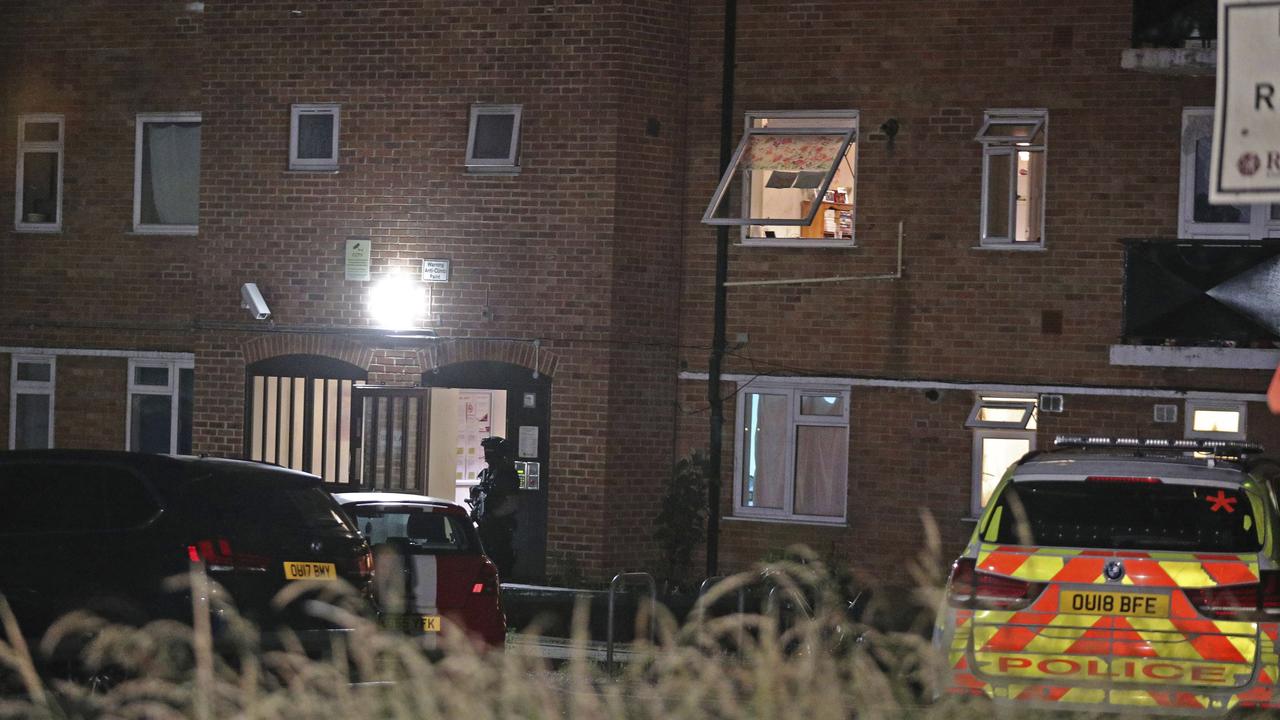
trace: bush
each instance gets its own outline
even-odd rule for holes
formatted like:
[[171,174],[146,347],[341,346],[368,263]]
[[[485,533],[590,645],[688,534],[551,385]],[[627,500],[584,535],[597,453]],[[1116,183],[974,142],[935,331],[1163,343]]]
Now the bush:
[[693,553],[704,538],[707,513],[707,497],[708,459],[701,450],[695,450],[688,456],[678,461],[672,475],[667,481],[660,511],[655,520],[654,536],[659,544],[663,566],[659,574],[659,579],[669,592],[682,588],[689,575]]

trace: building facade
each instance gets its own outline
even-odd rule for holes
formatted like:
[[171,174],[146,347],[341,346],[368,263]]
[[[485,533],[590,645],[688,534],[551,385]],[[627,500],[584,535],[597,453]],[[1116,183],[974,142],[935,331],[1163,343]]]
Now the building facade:
[[[0,168],[0,206],[15,210],[0,235],[0,431],[11,446],[95,447],[240,456],[306,469],[330,480],[465,498],[477,470],[480,437],[509,436],[524,466],[517,580],[598,579],[653,564],[652,518],[674,459],[707,442],[706,365],[711,343],[715,231],[702,220],[718,183],[723,9],[718,3],[528,0],[497,7],[435,1],[28,3],[0,1]],[[1011,459],[1069,433],[1280,442],[1261,395],[1276,361],[1276,330],[1254,298],[1280,224],[1272,207],[1217,208],[1204,202],[1206,113],[1213,102],[1211,28],[1191,11],[1171,15],[1150,2],[1001,2],[748,3],[738,7],[734,140],[749,138],[717,213],[761,220],[731,229],[720,564],[734,570],[798,541],[891,581],[920,548],[927,511],[948,555],[963,542],[990,486]]]

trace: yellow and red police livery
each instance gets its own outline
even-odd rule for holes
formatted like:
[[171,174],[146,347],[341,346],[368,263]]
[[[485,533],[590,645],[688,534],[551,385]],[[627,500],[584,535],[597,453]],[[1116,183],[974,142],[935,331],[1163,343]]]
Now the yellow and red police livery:
[[1237,707],[1280,707],[1277,637],[1280,627],[1280,572],[1277,561],[1277,483],[1280,465],[1260,455],[1257,447],[1197,442],[1059,438],[1057,450],[1029,455],[1010,468],[982,514],[967,549],[953,566],[934,641],[947,656],[949,692],[984,696],[999,701],[1106,710],[1129,708],[1180,713],[1220,714]]

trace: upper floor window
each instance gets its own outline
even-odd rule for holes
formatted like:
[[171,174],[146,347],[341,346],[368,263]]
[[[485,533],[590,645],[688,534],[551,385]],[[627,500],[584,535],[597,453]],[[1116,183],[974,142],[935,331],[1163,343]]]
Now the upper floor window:
[[1183,109],[1178,232],[1182,239],[1253,239],[1280,237],[1280,205],[1255,204],[1251,205],[1214,205],[1209,203],[1209,194],[1213,125],[1213,107],[1197,107]]
[[739,396],[737,461],[735,489],[735,516],[831,523],[843,523],[847,514],[849,395],[848,389],[816,389],[757,383],[749,385]]
[[747,113],[745,133],[704,214],[703,223],[742,226],[742,243],[748,245],[805,246],[853,246],[854,240],[858,112],[853,110],[830,111],[787,111]]
[[291,125],[289,155],[289,169],[294,170],[330,171],[338,169],[339,131],[339,104],[294,104],[291,108]]
[[466,159],[465,163],[469,172],[517,172],[519,168],[519,146],[522,105],[498,105],[476,104],[471,107]]
[[199,113],[179,113],[175,114],[141,114],[137,116],[133,221],[134,231],[141,233],[196,234],[198,221],[201,141],[200,137],[201,117]]
[[19,231],[55,232],[61,229],[64,116],[56,114],[30,114],[19,116],[17,155],[15,213],[15,229]]
[[129,372],[127,418],[127,446],[129,450],[142,452],[190,454],[192,449],[194,370],[191,361],[171,361],[131,359],[128,368]]
[[981,213],[981,247],[1038,248],[1044,245],[1044,205],[1046,178],[1045,168],[1048,112],[1040,110],[987,110],[984,122],[975,139],[983,146],[983,175]]
[[9,448],[14,449],[53,448],[54,406],[56,369],[56,358],[51,356],[26,356],[16,355],[11,358],[10,406],[9,411]]

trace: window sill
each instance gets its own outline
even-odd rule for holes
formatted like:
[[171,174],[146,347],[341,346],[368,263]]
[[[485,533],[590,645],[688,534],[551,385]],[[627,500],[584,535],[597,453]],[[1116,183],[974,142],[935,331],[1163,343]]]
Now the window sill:
[[802,525],[835,528],[849,528],[847,520],[837,520],[827,521],[808,519],[756,516],[730,515],[722,518],[725,522],[741,522],[798,525]]
[[797,239],[743,240],[735,244],[740,247],[796,248],[857,249],[855,240],[843,240],[837,241],[833,240],[805,239]]
[[318,174],[337,175],[341,170],[337,167],[319,167],[313,168],[291,167],[283,171],[287,174],[309,174],[313,175]]
[[126,235],[145,237],[194,237],[198,235],[198,229],[192,229],[188,230],[182,229],[152,229],[136,228],[131,232]]
[[1029,252],[1042,252],[1046,251],[1046,247],[1042,244],[1036,244],[1028,243],[1026,244],[995,244],[972,246],[971,249],[985,251]]
[[58,225],[33,225],[19,224],[14,226],[14,231],[17,233],[42,234],[57,234],[61,232],[61,227]]
[[521,166],[466,166],[466,170],[467,174],[482,175],[512,176],[521,174]]

